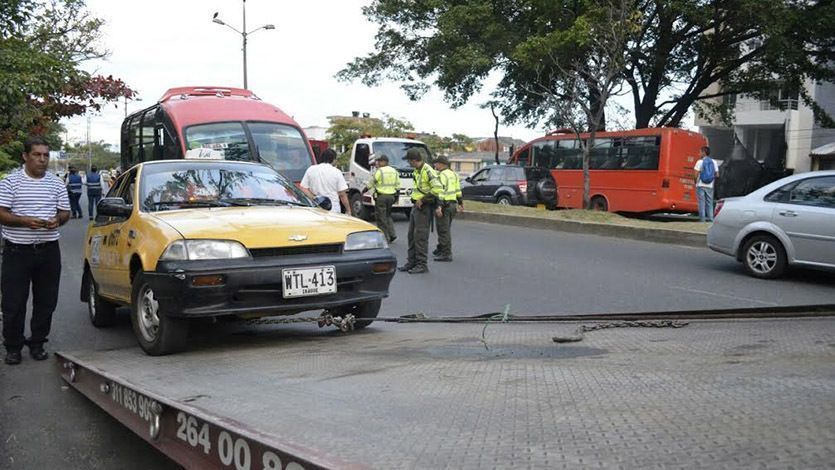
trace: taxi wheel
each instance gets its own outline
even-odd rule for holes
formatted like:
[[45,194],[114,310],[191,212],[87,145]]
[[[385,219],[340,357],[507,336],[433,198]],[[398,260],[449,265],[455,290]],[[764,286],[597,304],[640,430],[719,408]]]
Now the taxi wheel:
[[91,323],[96,327],[105,327],[113,325],[116,319],[116,311],[117,305],[102,298],[98,293],[98,288],[96,283],[92,277],[88,275],[87,281],[88,289],[88,310]]
[[358,319],[372,319],[377,317],[381,308],[381,299],[348,306],[336,309],[335,314],[340,315],[352,314],[357,320],[354,324],[354,330],[362,329],[373,323],[373,320],[361,321]]
[[185,348],[188,331],[188,320],[170,317],[165,314],[151,286],[145,281],[143,273],[139,272],[135,276],[132,289],[131,320],[134,332],[141,347],[148,354],[154,356],[164,355],[180,351]]

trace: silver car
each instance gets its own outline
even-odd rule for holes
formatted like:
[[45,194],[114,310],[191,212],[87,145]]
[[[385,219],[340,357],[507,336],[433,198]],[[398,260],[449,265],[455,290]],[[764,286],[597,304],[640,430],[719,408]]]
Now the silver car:
[[835,171],[819,171],[793,175],[774,182],[743,197],[730,198],[718,201],[715,212],[715,220],[707,235],[707,244],[711,249],[734,257],[743,264],[747,272],[754,277],[769,279],[779,277],[788,264],[816,268],[835,269]]

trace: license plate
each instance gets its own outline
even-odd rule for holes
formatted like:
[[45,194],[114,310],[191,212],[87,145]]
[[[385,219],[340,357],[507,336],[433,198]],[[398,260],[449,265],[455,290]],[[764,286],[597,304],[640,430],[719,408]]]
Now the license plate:
[[322,266],[322,267],[295,269],[282,269],[283,285],[283,298],[289,298],[322,295],[337,292],[337,282],[334,266]]

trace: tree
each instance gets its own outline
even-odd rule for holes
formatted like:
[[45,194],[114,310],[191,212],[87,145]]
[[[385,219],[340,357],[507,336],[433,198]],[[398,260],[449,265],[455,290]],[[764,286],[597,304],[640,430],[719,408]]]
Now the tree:
[[89,148],[87,143],[75,143],[67,148],[67,156],[69,159],[69,164],[79,169],[86,169],[90,165],[103,169],[115,168],[120,165],[120,153],[113,150],[112,145],[99,140],[98,142],[91,142]]
[[383,119],[364,117],[346,117],[336,116],[328,118],[330,125],[326,135],[331,147],[340,153],[337,160],[337,166],[344,167],[348,162],[353,143],[363,135],[368,135],[376,137],[401,137],[410,132],[414,132],[412,124],[405,120],[392,117],[384,114]]
[[93,75],[79,68],[85,61],[107,57],[107,52],[98,46],[100,31],[103,21],[94,17],[87,11],[83,0],[52,0],[44,3],[31,0],[12,0],[0,3],[0,69],[0,145],[21,140],[30,134],[44,134],[51,124],[63,118],[100,110],[103,105],[126,96],[131,98],[135,93],[124,82],[111,76]]
[[[582,164],[584,184],[583,193],[583,208],[591,209],[590,190],[590,157],[597,133],[604,123],[606,106],[610,98],[618,93],[622,87],[622,77],[627,63],[626,46],[640,30],[640,12],[633,9],[631,0],[610,0],[587,10],[582,16],[578,17],[570,29],[553,33],[534,42],[528,43],[519,52],[519,62],[525,73],[538,77],[535,84],[525,91],[529,94],[539,97],[550,114],[547,121],[571,129],[583,152]],[[588,129],[588,139],[580,137]],[[582,49],[582,54],[575,53]]]
[[[802,90],[804,80],[835,80],[835,9],[831,0],[808,1],[786,0],[631,0],[631,9],[642,12],[639,32],[627,45],[629,63],[620,78],[626,80],[633,97],[636,127],[678,126],[694,104],[729,93],[764,94],[776,82]],[[397,81],[411,99],[419,99],[434,83],[454,108],[465,103],[481,89],[491,73],[501,78],[493,94],[506,122],[554,125],[547,119],[553,116],[546,98],[530,91],[553,85],[545,80],[562,76],[554,67],[565,67],[588,52],[582,48],[562,52],[549,73],[533,73],[524,62],[531,44],[548,44],[552,35],[578,30],[590,11],[606,6],[605,0],[437,0],[429,2],[405,2],[401,0],[376,0],[362,11],[378,28],[374,52],[355,59],[336,75],[341,80],[359,79],[368,86],[387,81]],[[605,126],[605,109],[592,80],[582,86],[589,88],[588,106],[603,109]],[[801,92],[803,99],[814,108],[819,121],[827,124],[828,117],[809,95]],[[717,92],[707,92],[718,83],[723,87]]]

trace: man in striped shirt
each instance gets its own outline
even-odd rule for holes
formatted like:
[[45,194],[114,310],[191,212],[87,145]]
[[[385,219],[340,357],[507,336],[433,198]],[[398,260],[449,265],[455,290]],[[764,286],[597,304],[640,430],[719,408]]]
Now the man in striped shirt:
[[[6,350],[5,364],[20,364],[22,346],[27,343],[32,359],[45,360],[48,356],[43,346],[50,331],[52,316],[57,304],[61,267],[58,227],[69,221],[70,207],[66,188],[61,180],[47,171],[49,159],[48,143],[40,137],[30,137],[24,144],[24,167],[0,181],[0,223],[5,244],[0,279],[1,305],[3,316],[3,337]],[[30,325],[30,336],[27,341],[24,336],[25,321],[30,285],[33,296],[33,310]]]

